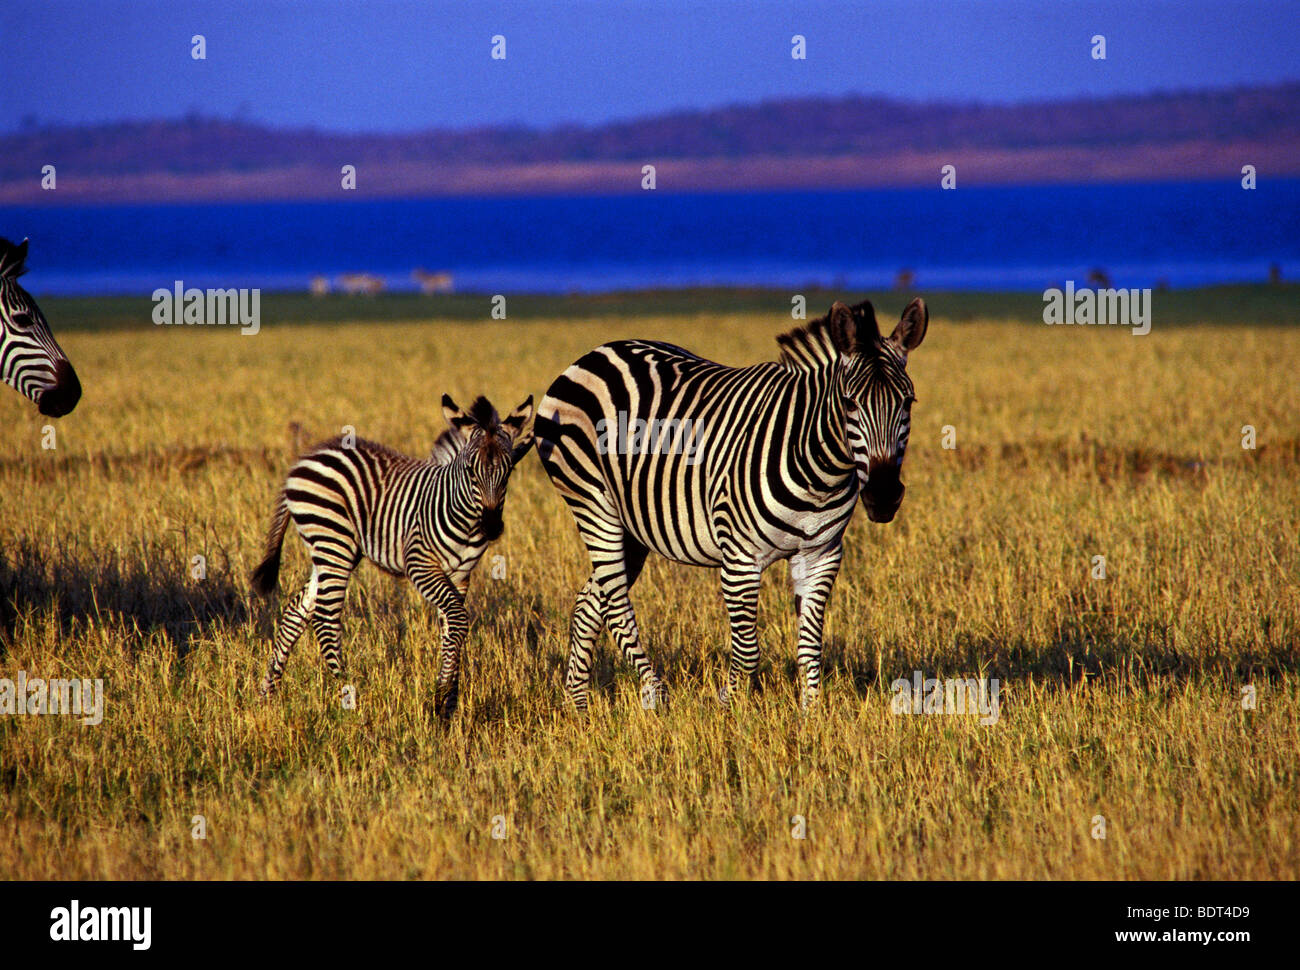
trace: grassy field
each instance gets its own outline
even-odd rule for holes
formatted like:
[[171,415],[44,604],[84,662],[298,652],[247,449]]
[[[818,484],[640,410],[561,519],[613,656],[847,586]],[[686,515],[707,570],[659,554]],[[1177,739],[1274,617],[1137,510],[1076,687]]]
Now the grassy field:
[[[587,565],[569,514],[531,454],[512,479],[504,535],[475,574],[460,711],[449,725],[433,716],[437,621],[410,587],[363,566],[350,588],[343,638],[358,709],[346,710],[309,637],[299,643],[275,703],[255,698],[279,606],[248,598],[275,491],[291,460],[290,421],[322,437],[343,428],[421,454],[441,430],[440,394],[513,406],[598,342],[631,335],[667,339],[731,364],[775,358],[775,336],[792,325],[779,300],[587,304],[587,312],[489,322],[456,312],[421,320],[419,298],[374,301],[369,325],[324,306],[276,315],[268,302],[261,333],[157,327],[124,304],[47,301],[45,308],[86,389],[78,410],[55,424],[57,448],[42,449],[44,418],[11,391],[0,395],[0,579],[6,605],[0,676],[104,678],[106,715],[94,728],[69,717],[0,716],[0,873],[11,878],[518,878],[1300,878],[1300,328],[1300,298],[1291,287],[1240,300],[1181,295],[1175,326],[1156,309],[1151,333],[1030,325],[1033,307],[931,294],[932,326],[910,365],[917,389],[904,507],[888,527],[855,516],[828,620],[822,706],[801,717],[794,677],[795,622],[784,563],[767,572],[759,610],[763,661],[754,690],[725,713],[710,699],[725,671],[727,628],[715,573],[651,560],[633,595],[646,645],[674,692],[667,711],[642,711],[633,677],[604,638],[589,717],[571,716],[561,692],[569,612]],[[892,681],[924,676],[999,678],[1000,719],[891,713]],[[283,586],[306,577],[301,544],[289,536]],[[891,325],[905,300],[885,294],[876,308]],[[1242,425],[1257,428],[1257,448],[1242,449]],[[206,839],[192,838],[193,816],[205,816]],[[205,556],[206,578],[192,578],[192,557]],[[1097,555],[1106,557],[1106,579],[1091,578]],[[956,448],[940,447],[944,426],[955,429]]]

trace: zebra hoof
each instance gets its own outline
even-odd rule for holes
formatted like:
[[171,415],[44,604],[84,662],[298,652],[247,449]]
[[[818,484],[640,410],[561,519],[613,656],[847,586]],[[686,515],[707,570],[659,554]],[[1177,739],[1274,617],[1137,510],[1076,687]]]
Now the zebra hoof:
[[657,710],[661,711],[667,709],[669,697],[668,690],[662,681],[655,680],[646,682],[641,687],[639,693],[642,708],[648,711]]
[[458,705],[458,692],[452,691],[436,696],[435,701],[435,710],[438,716],[444,720],[450,720],[455,713]]

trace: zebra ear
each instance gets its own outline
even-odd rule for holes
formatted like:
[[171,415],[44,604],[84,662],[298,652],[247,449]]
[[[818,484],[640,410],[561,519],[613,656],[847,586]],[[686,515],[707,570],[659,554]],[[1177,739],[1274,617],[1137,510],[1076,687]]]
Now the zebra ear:
[[505,418],[502,424],[511,434],[513,444],[512,449],[512,464],[516,464],[527,454],[534,442],[534,434],[531,428],[526,432],[522,431],[534,415],[533,398],[531,394],[525,401]]
[[913,350],[922,343],[928,327],[928,310],[923,299],[918,297],[913,300],[903,312],[900,322],[895,328],[889,339],[906,354]]
[[511,455],[512,466],[517,464],[523,459],[534,444],[534,431],[530,429],[514,442]]
[[846,304],[836,301],[831,307],[827,317],[831,339],[837,350],[844,354],[853,353],[856,346],[856,325],[851,311]]
[[501,423],[510,433],[512,438],[517,437],[522,429],[526,426],[533,415],[533,396],[529,395],[527,399],[506,417]]
[[444,394],[441,402],[445,419],[450,427],[458,432],[463,437],[468,439],[473,428],[477,426],[477,422],[460,408],[448,394]]
[[873,306],[869,301],[865,301],[851,308],[838,300],[831,308],[828,318],[832,340],[837,350],[844,354],[858,353],[876,344],[880,337]]
[[20,244],[15,245],[8,240],[0,238],[0,278],[16,279],[26,272],[25,261],[28,251],[28,244],[29,240],[25,238]]

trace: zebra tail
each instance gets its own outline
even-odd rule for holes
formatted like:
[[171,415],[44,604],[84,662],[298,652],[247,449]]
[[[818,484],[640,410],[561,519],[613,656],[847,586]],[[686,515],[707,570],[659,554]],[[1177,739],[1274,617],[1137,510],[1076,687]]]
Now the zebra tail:
[[265,557],[252,574],[251,584],[254,591],[263,596],[268,596],[276,590],[281,561],[282,542],[289,520],[289,511],[286,499],[282,494],[276,507],[268,537]]

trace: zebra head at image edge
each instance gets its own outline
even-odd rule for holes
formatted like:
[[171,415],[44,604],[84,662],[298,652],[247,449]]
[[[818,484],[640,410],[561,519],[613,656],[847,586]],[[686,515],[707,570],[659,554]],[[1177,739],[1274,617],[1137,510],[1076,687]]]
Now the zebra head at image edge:
[[0,379],[37,404],[40,414],[51,417],[62,417],[73,410],[81,397],[81,385],[73,367],[53,336],[41,311],[32,297],[16,280],[26,271],[28,239],[17,245],[0,237]]

